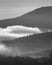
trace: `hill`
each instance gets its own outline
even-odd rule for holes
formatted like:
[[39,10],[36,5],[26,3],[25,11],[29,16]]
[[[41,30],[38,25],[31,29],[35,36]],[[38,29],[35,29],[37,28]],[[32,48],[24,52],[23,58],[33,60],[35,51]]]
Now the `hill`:
[[[52,41],[52,32],[45,32],[47,33],[36,34],[29,36],[21,38],[20,38],[13,40],[9,40],[3,41],[1,42],[6,43],[11,44],[9,43],[13,44],[14,44],[14,43],[18,45],[19,43],[19,45],[22,44],[23,46],[23,44],[28,47],[28,46],[33,47],[33,45],[36,49],[37,48],[41,46],[42,47],[43,45],[43,47],[48,46],[46,47],[51,46],[52,48],[52,43],[51,45]],[[45,45],[46,46],[44,46],[44,45]]]
[[46,50],[52,50],[52,32],[47,32],[45,33],[37,34],[27,37],[25,37],[13,40],[8,40],[2,41],[3,43],[4,44],[8,46],[11,46],[9,45],[14,46],[18,47],[21,52],[23,56],[34,56],[32,57],[41,56],[48,56],[49,51]]
[[8,57],[1,60],[0,58],[0,65],[52,65],[52,53],[48,59],[48,57],[36,58],[36,59],[29,57],[18,57],[20,56],[14,57]]
[[0,27],[5,27],[13,25],[21,25],[34,27],[47,28],[52,28],[52,6],[47,6],[49,7],[44,7],[38,8],[30,12],[19,17],[18,17],[11,19],[0,20]]

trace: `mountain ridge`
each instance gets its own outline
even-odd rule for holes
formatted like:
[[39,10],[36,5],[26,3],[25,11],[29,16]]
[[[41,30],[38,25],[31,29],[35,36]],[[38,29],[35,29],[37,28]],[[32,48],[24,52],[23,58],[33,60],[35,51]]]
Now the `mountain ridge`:
[[[8,40],[2,41],[2,43],[9,47],[10,47],[10,43],[11,44],[13,48],[14,46],[18,48],[20,48],[18,49],[22,52],[22,56],[23,54],[25,57],[25,55],[29,56],[30,55],[31,56],[32,54],[34,58],[35,54],[36,53],[37,53],[36,56],[38,53],[39,52],[42,52],[48,50],[52,50],[52,32],[47,32],[45,33],[37,34],[27,37],[25,37],[13,40]],[[48,55],[47,52],[45,54],[43,53],[43,55],[47,55],[46,56]],[[41,55],[42,53],[40,53]],[[14,43],[15,43],[15,44],[14,45]]]
[[34,27],[47,28],[52,28],[52,6],[47,6],[49,7],[42,7],[34,10],[23,15],[22,16],[11,19],[0,20],[0,27],[5,27],[15,25],[21,25]]

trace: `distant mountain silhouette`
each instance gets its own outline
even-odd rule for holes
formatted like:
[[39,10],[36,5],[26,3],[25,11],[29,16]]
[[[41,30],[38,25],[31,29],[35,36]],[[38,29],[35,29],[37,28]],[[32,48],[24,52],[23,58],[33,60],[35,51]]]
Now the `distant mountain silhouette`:
[[35,9],[35,10],[23,15],[22,16],[11,19],[0,20],[0,27],[4,27],[12,25],[19,25],[30,26],[34,27],[47,28],[52,28],[52,6],[47,6],[49,7],[43,7]]

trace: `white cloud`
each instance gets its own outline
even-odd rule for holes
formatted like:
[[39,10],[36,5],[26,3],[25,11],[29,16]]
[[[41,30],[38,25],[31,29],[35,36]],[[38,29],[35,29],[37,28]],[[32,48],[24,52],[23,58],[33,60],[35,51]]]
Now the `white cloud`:
[[11,51],[11,49],[6,47],[4,44],[0,44],[0,54],[8,55]]
[[31,27],[28,27],[20,25],[16,25],[14,26],[9,26],[5,28],[0,28],[0,40],[9,40],[7,39],[12,40],[18,38],[29,36],[35,34],[43,33],[42,32],[38,27],[33,27],[35,28]]
[[[0,28],[0,41],[7,40],[12,40],[18,38],[29,36],[34,34],[38,34],[43,33],[38,27],[34,27],[33,29],[33,27],[29,27],[18,25],[14,26],[9,26],[5,28]],[[7,55],[14,56],[22,56],[28,54],[26,55],[37,53],[45,50],[43,49],[39,49],[35,51],[34,50],[32,51],[30,50],[26,51],[26,50],[22,52],[22,49],[21,48],[17,46],[18,47],[8,47],[5,45],[3,44],[5,43],[1,43],[0,46],[0,54],[3,54],[9,56]]]
[[0,53],[1,55],[12,56],[20,56],[21,54],[20,49],[19,51],[18,47],[8,47],[2,43],[0,43]]
[[10,32],[17,33],[41,33],[40,29],[37,27],[32,28],[34,27],[28,27],[20,25],[15,25],[17,26],[9,26],[5,29],[10,30],[12,31]]

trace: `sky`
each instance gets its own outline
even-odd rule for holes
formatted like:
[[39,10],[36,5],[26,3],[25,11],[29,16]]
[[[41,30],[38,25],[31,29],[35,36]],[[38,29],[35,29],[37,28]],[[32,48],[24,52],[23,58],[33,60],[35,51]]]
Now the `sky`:
[[43,6],[52,6],[52,0],[0,0],[0,20],[3,19],[11,18],[20,16],[30,11]]

